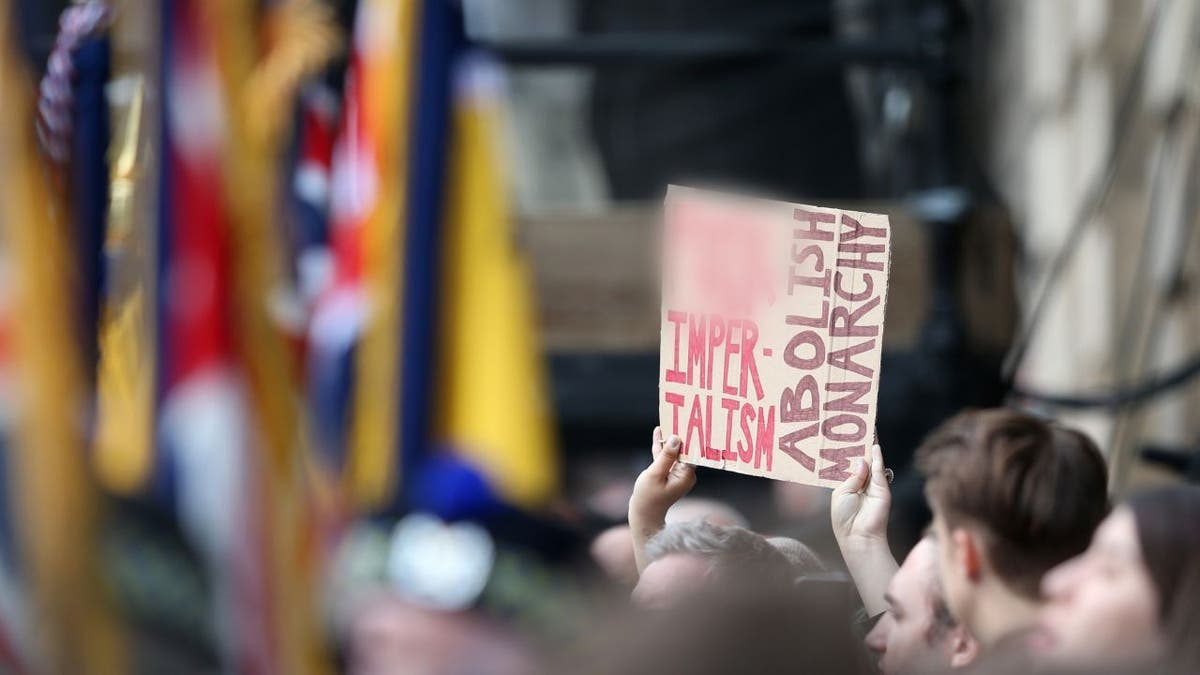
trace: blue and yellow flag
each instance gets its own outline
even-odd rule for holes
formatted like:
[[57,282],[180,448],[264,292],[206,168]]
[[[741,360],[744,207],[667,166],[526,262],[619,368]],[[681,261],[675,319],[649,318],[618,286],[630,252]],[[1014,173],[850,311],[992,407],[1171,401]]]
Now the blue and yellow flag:
[[517,244],[502,166],[500,147],[500,76],[497,66],[481,58],[466,57],[457,63],[442,264],[441,314],[437,383],[437,439],[477,465],[504,499],[529,508],[543,505],[557,493],[560,474],[547,392],[544,362],[536,329],[530,268]]
[[399,373],[393,396],[357,400],[360,414],[366,409],[380,416],[398,415],[396,452],[399,469],[399,504],[410,506],[414,487],[428,493],[421,470],[436,453],[449,452],[480,471],[503,500],[532,508],[544,503],[558,490],[558,468],[540,350],[536,336],[528,271],[515,245],[498,147],[499,107],[494,83],[469,53],[461,12],[451,2],[422,0],[413,42],[416,54],[409,101],[407,173],[393,176],[404,178],[403,229],[389,244],[387,256],[400,245],[402,278],[380,280],[402,302],[398,334],[388,342],[401,356],[396,369],[374,370],[365,358],[358,362],[379,377]]

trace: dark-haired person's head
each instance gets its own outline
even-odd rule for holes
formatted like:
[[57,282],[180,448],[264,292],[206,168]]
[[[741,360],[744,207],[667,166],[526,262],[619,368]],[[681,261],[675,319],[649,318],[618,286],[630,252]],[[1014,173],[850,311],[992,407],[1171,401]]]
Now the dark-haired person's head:
[[927,478],[926,492],[934,517],[933,533],[937,536],[942,583],[950,609],[985,647],[1026,628],[1036,620],[1041,579],[1053,567],[1083,552],[1108,509],[1106,465],[1094,443],[1084,433],[1009,408],[962,412],[934,430],[917,451],[918,466]]
[[1127,500],[1104,521],[1086,552],[1048,573],[1043,584],[1046,601],[1029,643],[1038,659],[1056,670],[1075,672],[1145,672],[1200,673],[1200,486],[1179,486],[1140,493]]
[[661,608],[671,606],[701,588],[734,584],[743,586],[790,587],[796,575],[792,564],[785,555],[763,537],[742,527],[719,525],[704,521],[688,521],[668,525],[647,543],[646,552],[649,563],[641,574],[632,595],[634,602],[642,607]]

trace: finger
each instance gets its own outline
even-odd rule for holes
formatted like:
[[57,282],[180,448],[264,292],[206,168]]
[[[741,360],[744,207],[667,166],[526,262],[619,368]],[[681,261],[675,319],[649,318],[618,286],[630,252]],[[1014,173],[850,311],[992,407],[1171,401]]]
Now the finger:
[[682,486],[686,486],[689,490],[696,480],[696,473],[694,465],[681,461],[676,461],[671,468],[670,473],[670,477],[673,482]]
[[653,474],[663,479],[667,477],[673,464],[679,456],[681,447],[681,439],[677,436],[671,435],[663,445],[661,450],[654,460],[649,470]]
[[857,458],[852,461],[849,477],[833,490],[834,495],[848,494],[853,493],[860,492],[866,484],[866,478],[868,473],[866,470],[866,464],[863,458]]
[[885,472],[885,466],[880,445],[876,444],[871,447],[871,482],[873,487],[879,488],[888,489],[888,483]]
[[663,444],[663,440],[661,428],[660,426],[656,426],[653,431],[651,450],[652,450],[652,461],[657,459],[662,450]]

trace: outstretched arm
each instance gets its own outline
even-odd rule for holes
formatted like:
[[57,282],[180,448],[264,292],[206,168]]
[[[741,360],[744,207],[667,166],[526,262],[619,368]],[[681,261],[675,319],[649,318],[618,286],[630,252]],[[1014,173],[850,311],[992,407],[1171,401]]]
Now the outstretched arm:
[[870,464],[861,459],[856,461],[850,477],[833,491],[831,498],[831,524],[843,557],[868,614],[874,616],[886,610],[887,604],[884,598],[888,585],[898,568],[887,542],[887,526],[891,497],[880,447],[876,445],[871,447]]
[[655,427],[652,441],[652,462],[637,478],[629,504],[628,518],[632,533],[635,559],[639,573],[646,568],[645,546],[649,539],[663,528],[668,509],[691,490],[695,483],[695,467],[678,460],[682,444],[680,437],[672,435],[664,442],[660,428]]

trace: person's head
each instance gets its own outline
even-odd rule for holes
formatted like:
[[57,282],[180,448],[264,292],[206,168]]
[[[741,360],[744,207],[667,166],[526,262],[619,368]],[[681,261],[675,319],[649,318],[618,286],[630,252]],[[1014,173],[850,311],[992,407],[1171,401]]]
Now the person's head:
[[886,675],[936,673],[967,666],[974,660],[979,650],[978,644],[964,626],[954,618],[946,604],[939,578],[937,543],[930,537],[925,537],[912,550],[890,582],[886,598],[890,609],[866,636],[866,645],[878,656],[879,670]]
[[825,566],[818,555],[808,546],[802,542],[793,538],[780,536],[767,537],[766,541],[782,554],[791,565],[794,573],[797,578],[821,574],[827,571]]
[[609,579],[627,588],[631,588],[636,584],[638,577],[632,534],[629,525],[619,525],[608,528],[595,537],[589,548],[592,559]]
[[642,572],[632,596],[635,603],[645,607],[663,607],[673,604],[693,590],[707,586],[746,581],[755,584],[790,584],[794,575],[790,562],[762,536],[740,527],[722,526],[702,521],[688,521],[667,526],[647,543],[646,554],[649,563]]
[[1052,567],[1081,553],[1107,511],[1106,466],[1095,445],[1084,433],[1008,408],[964,412],[948,420],[928,436],[917,452],[918,467],[927,479],[926,494],[934,516],[934,532],[939,541],[941,577],[949,608],[985,644],[992,643],[1032,621],[1042,577]]
[[1200,488],[1180,486],[1137,494],[1117,509],[1103,522],[1086,553],[1050,571],[1042,584],[1046,599],[1037,628],[1030,637],[1030,647],[1046,664],[1063,670],[1092,671],[1108,668],[1127,671],[1162,661],[1175,672],[1200,672]]
[[727,503],[713,499],[698,497],[684,497],[670,507],[665,516],[665,524],[670,524],[679,522],[698,521],[706,521],[717,525],[728,526],[736,526],[745,528],[749,526],[748,520],[737,510]]

